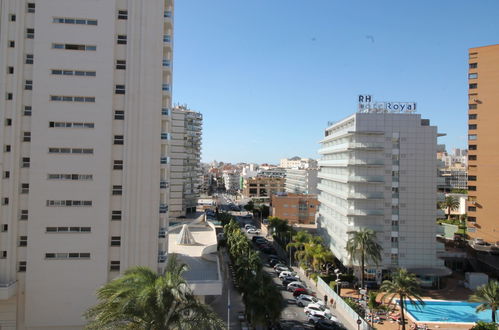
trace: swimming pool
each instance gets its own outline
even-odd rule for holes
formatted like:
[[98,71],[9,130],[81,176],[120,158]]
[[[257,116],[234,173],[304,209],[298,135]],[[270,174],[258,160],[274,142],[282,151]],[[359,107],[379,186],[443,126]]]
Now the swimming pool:
[[475,303],[463,301],[449,301],[425,300],[425,306],[413,305],[406,301],[406,309],[415,320],[419,322],[433,322],[456,323],[470,323],[480,321],[491,322],[491,311],[489,310],[477,313],[475,310],[479,303]]

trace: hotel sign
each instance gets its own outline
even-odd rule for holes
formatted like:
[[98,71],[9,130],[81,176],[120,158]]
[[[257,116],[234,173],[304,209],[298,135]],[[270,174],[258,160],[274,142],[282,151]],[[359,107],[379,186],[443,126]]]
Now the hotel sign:
[[371,95],[359,95],[358,100],[358,112],[361,113],[416,113],[416,102],[388,102],[384,101],[380,102],[378,101],[374,101]]

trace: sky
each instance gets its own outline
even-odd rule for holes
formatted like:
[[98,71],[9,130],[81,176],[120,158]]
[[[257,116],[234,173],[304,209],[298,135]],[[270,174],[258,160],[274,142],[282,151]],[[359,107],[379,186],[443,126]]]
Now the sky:
[[447,136],[439,138],[439,143],[446,144],[448,152],[454,147],[467,148],[467,90],[468,48],[499,43],[499,0],[376,0],[176,0],[174,20],[173,104],[183,104],[203,114],[203,142],[202,161],[278,163],[279,159],[296,156],[318,158],[319,142],[329,121],[337,121],[357,111],[357,95],[370,94],[378,101],[404,101],[417,102],[418,112]]

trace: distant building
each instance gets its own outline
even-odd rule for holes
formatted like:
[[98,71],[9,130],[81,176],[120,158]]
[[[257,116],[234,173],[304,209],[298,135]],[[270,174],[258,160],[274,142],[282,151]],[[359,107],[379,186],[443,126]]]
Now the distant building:
[[467,167],[460,163],[455,163],[454,165],[442,168],[439,169],[440,175],[443,179],[442,185],[438,187],[440,191],[449,192],[455,189],[467,190],[467,180],[468,176],[467,171]]
[[257,176],[258,172],[258,165],[256,164],[250,164],[242,167],[241,173],[241,177],[244,178],[252,177]]
[[316,195],[308,194],[304,194],[284,193],[280,194],[272,195],[271,200],[271,212],[273,216],[288,220],[290,224],[315,224],[315,218],[319,203]]
[[226,191],[231,192],[237,192],[240,188],[240,173],[236,170],[225,170],[227,171],[223,171],[223,175],[222,176]]
[[296,169],[286,168],[285,184],[285,188],[286,192],[290,193],[307,194],[318,194],[317,186],[318,180],[317,176],[318,170],[317,168],[310,168]]
[[285,188],[284,189],[285,180],[284,178],[272,177],[265,177],[257,176],[259,177],[247,178],[243,180],[243,196],[253,198],[270,198],[271,195],[281,192],[284,192]]
[[302,158],[295,156],[295,157],[283,159],[280,160],[280,167],[285,168],[302,168],[317,167],[317,161],[313,159],[306,158]]
[[260,170],[257,175],[261,177],[281,178],[283,178],[286,176],[286,172],[284,168],[274,167],[275,168],[264,169]]

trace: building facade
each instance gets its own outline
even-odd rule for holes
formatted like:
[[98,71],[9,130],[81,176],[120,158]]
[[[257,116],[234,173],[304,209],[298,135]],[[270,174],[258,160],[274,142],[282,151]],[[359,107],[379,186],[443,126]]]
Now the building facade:
[[484,47],[470,48],[469,53],[469,68],[468,75],[469,79],[468,100],[468,213],[467,234],[473,238],[480,238],[489,243],[495,243],[499,241],[499,221],[494,211],[495,206],[499,204],[498,186],[499,178],[499,150],[497,146],[498,135],[497,124],[499,120],[499,114],[497,110],[499,106],[499,97],[497,93],[497,83],[499,79],[499,72],[497,68],[499,61],[499,45],[493,45]]
[[172,109],[171,132],[171,136],[166,136],[171,139],[170,157],[171,155],[170,176],[170,196],[169,209],[170,217],[179,217],[196,211],[197,201],[199,197],[201,184],[200,177],[202,172],[201,165],[202,120],[202,114],[188,109],[184,106],[177,106]]
[[317,161],[313,159],[307,158],[302,158],[295,156],[296,157],[281,159],[280,162],[280,167],[283,168],[307,168],[311,167],[313,168],[317,167]]
[[264,177],[258,176],[251,178],[247,178],[243,180],[243,196],[251,198],[270,198],[274,194],[286,191],[284,186],[285,182],[285,178],[268,177]]
[[169,181],[168,141],[162,137],[170,131],[172,42],[173,35],[173,0],[108,0],[104,1],[52,0],[37,1],[1,0],[0,7],[0,132],[3,147],[0,163],[2,173],[0,219],[0,329],[80,329],[86,323],[81,314],[96,301],[95,290],[131,266],[142,265],[161,271],[167,244],[158,234],[167,224],[169,191],[160,183]]
[[319,203],[316,195],[308,194],[280,193],[271,196],[271,212],[272,216],[287,220],[291,224],[314,224],[316,213],[318,209]]
[[294,168],[286,168],[285,185],[285,191],[289,193],[306,194],[317,194],[318,192],[317,188],[318,180],[317,176],[318,170],[317,168],[306,168],[300,169]]
[[227,192],[235,193],[240,190],[240,178],[241,178],[240,174],[238,170],[224,170],[222,176],[225,188]]
[[437,274],[443,267],[443,262],[437,258],[437,243],[435,239],[437,228],[435,220],[438,214],[443,218],[443,212],[436,209],[437,197],[437,161],[436,157],[437,141],[437,128],[416,114],[374,113],[357,113],[328,127],[319,152],[322,156],[319,162],[319,207],[318,226],[336,257],[345,265],[350,265],[350,258],[345,249],[350,232],[368,228],[376,232],[378,241],[382,248],[382,260],[379,267],[372,266],[367,275],[368,279],[381,281],[383,271],[401,267],[412,269],[436,269]]

